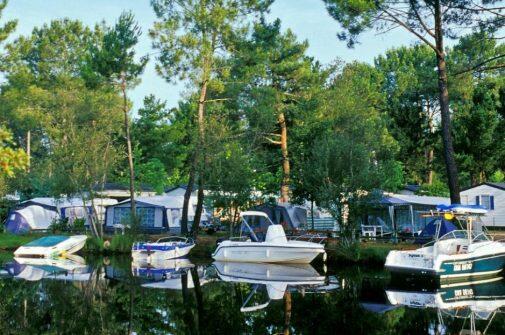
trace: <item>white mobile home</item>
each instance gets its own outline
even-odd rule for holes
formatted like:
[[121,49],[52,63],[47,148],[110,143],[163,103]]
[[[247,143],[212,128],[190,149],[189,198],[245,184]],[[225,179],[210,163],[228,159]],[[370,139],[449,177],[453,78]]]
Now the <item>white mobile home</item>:
[[482,218],[484,225],[491,227],[505,227],[505,183],[499,183],[488,182],[467,188],[461,191],[460,195],[461,197],[461,203],[467,205],[480,205],[488,209],[488,213]]

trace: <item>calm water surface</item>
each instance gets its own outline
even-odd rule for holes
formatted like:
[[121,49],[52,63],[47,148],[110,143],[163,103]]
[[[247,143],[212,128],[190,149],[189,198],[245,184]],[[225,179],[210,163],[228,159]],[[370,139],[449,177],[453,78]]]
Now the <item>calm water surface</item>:
[[505,334],[505,318],[499,309],[505,305],[505,283],[501,280],[448,287],[433,287],[427,283],[407,284],[400,281],[392,283],[386,271],[354,267],[321,269],[310,266],[261,265],[232,263],[211,263],[193,259],[167,262],[148,267],[144,264],[133,264],[129,257],[80,258],[52,261],[37,260],[16,262],[7,254],[0,254],[2,266],[0,273],[0,334],[459,334],[462,330],[466,334]]

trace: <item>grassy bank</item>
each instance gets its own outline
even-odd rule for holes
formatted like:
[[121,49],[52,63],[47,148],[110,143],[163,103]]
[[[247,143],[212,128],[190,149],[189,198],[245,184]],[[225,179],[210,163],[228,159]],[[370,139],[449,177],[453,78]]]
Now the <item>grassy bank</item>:
[[17,249],[18,247],[27,243],[44,235],[35,234],[17,235],[6,233],[0,233],[0,250],[5,251],[9,251]]
[[328,257],[327,263],[335,265],[342,264],[356,264],[376,266],[383,266],[390,250],[408,250],[415,249],[417,246],[410,243],[398,243],[398,244],[370,241],[358,243],[356,248],[350,249],[342,246],[338,240],[334,239],[330,239],[326,246]]

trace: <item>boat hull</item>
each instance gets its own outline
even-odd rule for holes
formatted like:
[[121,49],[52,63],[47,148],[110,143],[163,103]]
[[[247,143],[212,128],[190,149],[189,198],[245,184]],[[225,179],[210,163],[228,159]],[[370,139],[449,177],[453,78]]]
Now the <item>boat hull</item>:
[[22,246],[17,249],[14,253],[14,257],[36,257],[49,258],[63,256],[66,254],[72,254],[82,249],[86,243],[87,237],[86,235],[74,235],[76,236],[71,236],[67,239],[55,245],[51,246]]
[[325,253],[324,246],[316,243],[306,242],[288,242],[287,244],[277,245],[272,243],[262,242],[239,242],[225,241],[220,244],[212,256],[215,261],[237,262],[262,263],[282,263],[305,264],[309,264],[319,255]]
[[[488,245],[478,249],[474,252],[465,254],[447,255],[440,255],[433,260],[431,267],[425,266],[419,266],[423,262],[417,262],[416,266],[409,266],[403,262],[403,264],[395,263],[392,259],[395,255],[393,251],[392,257],[388,256],[385,267],[392,272],[396,274],[415,276],[427,276],[436,277],[441,281],[454,281],[465,280],[471,278],[493,277],[502,272],[505,265],[505,248],[502,243],[494,242]],[[403,257],[410,255],[406,251]],[[413,251],[411,254],[419,258]],[[397,251],[396,253],[402,253]]]
[[171,250],[162,251],[160,250],[150,252],[142,250],[133,250],[132,255],[133,259],[138,262],[155,263],[165,260],[174,259],[184,257],[188,255],[191,250],[195,245],[194,244],[179,248],[175,248]]

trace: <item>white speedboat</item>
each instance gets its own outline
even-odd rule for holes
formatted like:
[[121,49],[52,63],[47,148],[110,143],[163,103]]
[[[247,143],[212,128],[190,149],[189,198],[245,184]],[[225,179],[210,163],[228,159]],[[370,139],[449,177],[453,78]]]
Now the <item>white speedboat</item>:
[[[326,285],[326,277],[321,275],[309,264],[270,264],[262,263],[253,264],[249,263],[227,262],[214,262],[213,265],[220,280],[227,282],[244,283],[254,285],[252,290],[241,308],[241,312],[249,312],[259,310],[268,306],[270,300],[278,300],[283,299],[285,294],[289,287],[295,288],[306,288],[308,289]],[[251,299],[260,288],[265,288],[268,295],[269,301],[263,304],[248,306]]]
[[[323,243],[324,238],[320,236],[307,236],[308,241],[303,240],[303,236],[290,240],[287,239],[282,225],[272,223],[267,214],[257,211],[247,211],[240,214],[242,223],[239,237],[220,242],[212,256],[216,261],[241,262],[266,263],[309,263],[321,254],[326,255]],[[317,239],[319,243],[312,242]]]
[[132,245],[132,256],[134,260],[150,263],[154,263],[165,260],[179,258],[188,255],[191,250],[195,245],[195,244],[191,238],[175,237],[170,237],[162,238],[154,242],[137,242]]
[[483,232],[479,233],[474,231],[475,221],[487,211],[479,206],[472,206],[452,205],[450,206],[440,206],[433,215],[442,216],[449,219],[455,218],[460,222],[465,221],[466,230],[453,230],[416,250],[398,251],[400,250],[390,251],[386,260],[385,267],[395,273],[401,273],[409,275],[424,275],[433,276],[442,281],[451,280],[460,280],[466,278],[488,276],[494,276],[502,271],[505,263],[505,243],[494,241]]
[[63,236],[55,235],[50,236],[46,236],[30,242],[18,248],[14,253],[15,257],[42,257],[46,258],[57,257],[67,254],[75,253],[83,248],[87,239],[86,235]]

